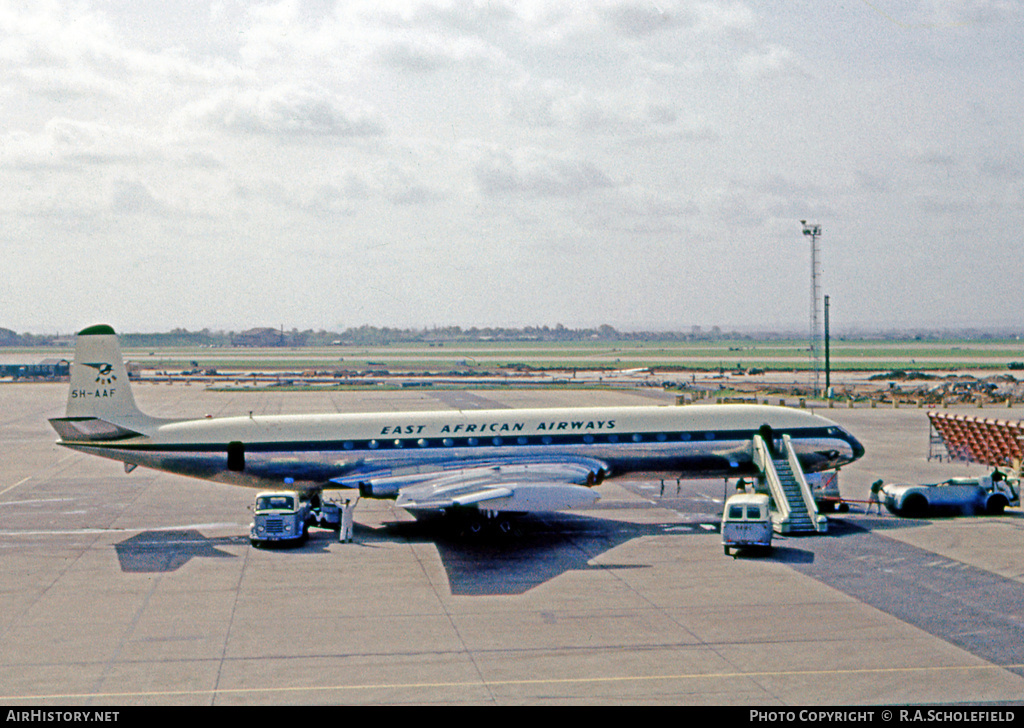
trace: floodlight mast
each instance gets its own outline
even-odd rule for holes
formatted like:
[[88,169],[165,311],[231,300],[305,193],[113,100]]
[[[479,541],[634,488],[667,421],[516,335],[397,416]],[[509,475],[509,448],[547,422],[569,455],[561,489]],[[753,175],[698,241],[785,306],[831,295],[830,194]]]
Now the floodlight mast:
[[820,267],[818,249],[818,239],[822,233],[821,225],[801,220],[804,235],[811,239],[811,291],[809,344],[815,396],[820,396],[820,372],[821,368],[820,359],[821,346],[820,321],[820,307],[819,303],[821,299],[819,283]]

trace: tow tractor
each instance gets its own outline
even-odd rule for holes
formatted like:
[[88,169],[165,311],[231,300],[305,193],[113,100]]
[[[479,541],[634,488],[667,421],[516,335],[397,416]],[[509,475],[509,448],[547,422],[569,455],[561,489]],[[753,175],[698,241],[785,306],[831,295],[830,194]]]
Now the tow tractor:
[[340,507],[335,503],[322,501],[320,492],[304,493],[299,491],[284,490],[280,491],[264,491],[257,494],[253,508],[253,520],[250,526],[250,543],[257,547],[271,542],[301,544],[307,539],[309,526],[315,526],[336,530],[340,529],[341,517]]
[[1020,481],[1000,474],[993,476],[951,478],[943,482],[930,484],[907,484],[889,483],[882,487],[883,502],[888,510],[896,515],[908,517],[921,517],[929,514],[972,515],[978,514],[999,515],[1009,506],[1020,506]]
[[838,487],[838,471],[829,471],[820,473],[804,474],[810,488],[819,512],[824,513],[834,512],[845,513],[849,511],[849,503],[843,500]]

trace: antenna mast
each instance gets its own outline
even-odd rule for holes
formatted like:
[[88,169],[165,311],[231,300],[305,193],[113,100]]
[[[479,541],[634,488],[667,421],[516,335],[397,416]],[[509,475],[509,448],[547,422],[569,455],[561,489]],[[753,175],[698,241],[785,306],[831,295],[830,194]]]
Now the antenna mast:
[[821,391],[820,386],[820,375],[821,367],[820,356],[821,348],[820,319],[820,265],[818,247],[818,239],[823,232],[819,224],[810,224],[805,220],[801,220],[804,235],[810,238],[811,244],[811,289],[809,347],[813,377],[814,395],[819,396]]

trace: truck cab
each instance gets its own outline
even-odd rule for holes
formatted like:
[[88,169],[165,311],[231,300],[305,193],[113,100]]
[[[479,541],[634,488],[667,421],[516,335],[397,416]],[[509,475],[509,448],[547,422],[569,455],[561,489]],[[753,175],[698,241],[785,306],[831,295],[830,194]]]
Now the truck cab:
[[253,511],[253,521],[250,527],[250,541],[253,547],[272,542],[286,542],[303,543],[308,536],[308,523],[311,517],[311,505],[298,491],[264,491],[256,495]]
[[773,529],[769,506],[769,495],[754,493],[740,493],[727,498],[724,507],[721,528],[721,536],[724,553],[730,555],[730,548],[754,548],[771,550]]

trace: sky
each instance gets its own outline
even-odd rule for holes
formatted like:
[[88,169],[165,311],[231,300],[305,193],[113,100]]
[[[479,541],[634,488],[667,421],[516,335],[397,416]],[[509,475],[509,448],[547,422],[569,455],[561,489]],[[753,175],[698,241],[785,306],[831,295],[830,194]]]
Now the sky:
[[819,290],[830,297],[831,330],[1024,326],[1024,272],[1020,263],[1024,220],[1024,7],[1020,0],[596,0],[592,2],[388,0],[0,2],[0,327],[31,333],[69,333],[100,322],[122,331],[239,330],[260,326],[336,331],[353,326],[614,326],[623,330],[689,330],[694,326],[761,331],[807,331],[812,304],[810,240],[799,221],[821,224]]

